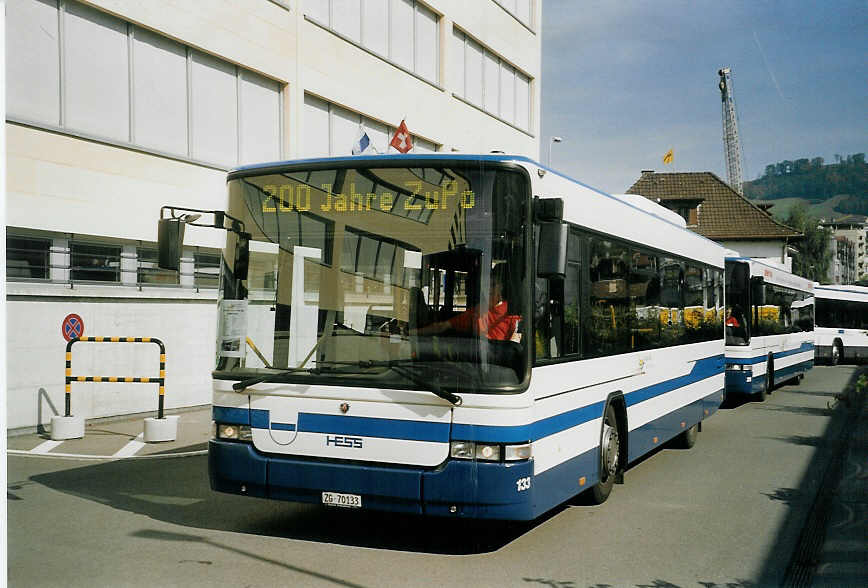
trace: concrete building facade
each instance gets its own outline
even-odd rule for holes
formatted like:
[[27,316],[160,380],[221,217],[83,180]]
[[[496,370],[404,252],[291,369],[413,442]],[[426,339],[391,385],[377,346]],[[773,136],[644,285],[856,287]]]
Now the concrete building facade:
[[[216,322],[216,289],[222,233],[189,227],[179,274],[156,268],[156,222],[163,204],[206,209],[224,208],[226,170],[247,163],[329,155],[349,155],[362,127],[378,152],[387,152],[390,138],[403,119],[414,138],[414,152],[485,152],[497,150],[537,157],[540,149],[541,0],[244,0],[175,1],[167,0],[8,0],[6,21],[7,137],[7,422],[10,430],[28,430],[46,423],[64,407],[64,319],[77,314],[88,336],[157,337],[167,348],[166,407],[170,409],[209,403]],[[156,408],[156,385],[84,383],[72,387],[73,414],[91,418],[150,411]],[[154,376],[158,359],[150,346],[82,344],[73,347],[74,375]]]
[[856,280],[856,269],[855,260],[856,244],[843,236],[831,236],[829,240],[829,248],[831,256],[831,261],[827,278],[829,284],[853,284]]
[[[868,279],[868,217],[860,215],[847,215],[820,221],[821,226],[828,228],[832,231],[831,240],[839,238],[848,240],[853,246],[853,261],[852,276],[848,278],[842,278],[840,269],[838,273],[838,279],[846,279],[850,281],[835,281],[831,283],[842,284],[851,284],[857,281]],[[837,250],[834,250],[835,255],[833,259],[837,259]],[[835,276],[830,274],[830,279],[834,280]]]

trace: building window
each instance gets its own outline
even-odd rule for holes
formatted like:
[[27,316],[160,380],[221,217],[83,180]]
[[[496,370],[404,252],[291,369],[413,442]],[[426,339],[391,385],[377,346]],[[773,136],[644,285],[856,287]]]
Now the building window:
[[453,85],[456,95],[504,121],[523,130],[530,131],[530,109],[531,105],[530,84],[530,77],[525,74],[458,29],[453,30]]
[[[397,153],[389,144],[396,129],[380,122],[344,108],[312,95],[305,94],[304,105],[302,150],[301,157],[314,157],[334,155],[351,155],[354,144],[359,134],[360,126],[363,126],[368,135],[374,151],[365,153]],[[437,152],[437,144],[413,135],[413,153]]]
[[304,11],[306,17],[343,37],[353,43],[363,47],[406,70],[434,83],[439,81],[439,15],[414,0],[305,0]]
[[51,240],[12,236],[7,236],[6,242],[7,266],[6,271],[7,279],[48,279],[50,275],[49,259]]
[[217,253],[205,252],[197,250],[194,254],[194,285],[198,288],[217,288],[219,280],[221,254]]
[[176,156],[227,167],[240,164],[281,159],[281,84],[80,3],[70,0],[58,4],[33,0],[15,0],[7,7],[8,55],[8,113],[10,117]]
[[495,2],[502,6],[505,10],[514,16],[518,20],[530,28],[533,25],[532,20],[532,0],[495,0]]
[[71,280],[77,281],[120,282],[120,270],[121,246],[116,246],[76,242],[72,241],[71,246]]
[[158,267],[158,248],[140,247],[137,250],[137,283],[140,285],[179,285],[179,272],[171,270],[165,270]]

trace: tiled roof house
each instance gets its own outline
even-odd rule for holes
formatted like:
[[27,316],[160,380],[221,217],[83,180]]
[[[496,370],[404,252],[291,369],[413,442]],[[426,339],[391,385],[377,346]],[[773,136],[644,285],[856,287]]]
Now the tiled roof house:
[[627,193],[641,195],[677,212],[687,221],[688,228],[710,239],[721,243],[745,256],[767,258],[789,266],[787,244],[802,237],[801,233],[773,219],[770,214],[741,196],[714,174],[710,172],[688,172],[660,173],[644,170],[640,178],[628,189]]

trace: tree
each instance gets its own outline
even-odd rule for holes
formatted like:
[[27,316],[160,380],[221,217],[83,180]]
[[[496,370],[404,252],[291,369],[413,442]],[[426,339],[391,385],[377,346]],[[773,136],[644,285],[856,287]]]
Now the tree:
[[793,273],[818,282],[826,279],[831,265],[831,253],[828,246],[832,230],[819,226],[819,220],[807,214],[807,206],[803,203],[799,203],[790,210],[790,214],[784,223],[803,234],[804,236],[798,245],[799,253],[793,260]]

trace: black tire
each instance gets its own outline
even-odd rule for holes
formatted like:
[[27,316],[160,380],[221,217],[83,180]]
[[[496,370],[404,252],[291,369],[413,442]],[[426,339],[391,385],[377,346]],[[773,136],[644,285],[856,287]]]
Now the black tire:
[[698,435],[700,425],[696,424],[677,435],[673,441],[673,447],[680,449],[690,449],[695,445]]
[[766,395],[771,395],[773,391],[774,387],[774,364],[773,360],[771,356],[769,356],[766,373],[766,377],[764,386]]
[[599,505],[606,501],[612,490],[621,461],[621,449],[620,436],[617,418],[614,408],[609,404],[604,415],[600,441],[600,480],[595,486],[591,488],[590,497],[593,503]]
[[833,367],[839,365],[843,357],[843,346],[840,341],[836,340],[833,344],[831,352],[830,363]]

